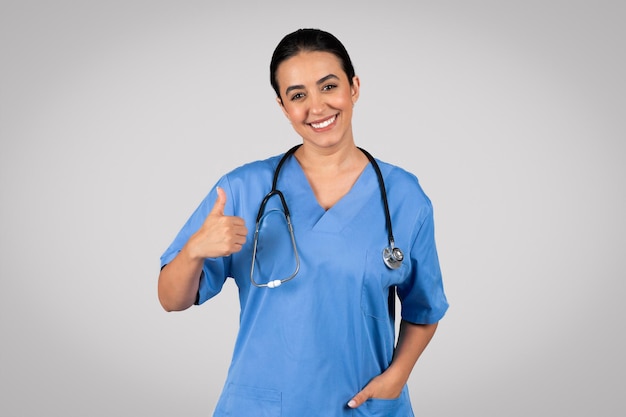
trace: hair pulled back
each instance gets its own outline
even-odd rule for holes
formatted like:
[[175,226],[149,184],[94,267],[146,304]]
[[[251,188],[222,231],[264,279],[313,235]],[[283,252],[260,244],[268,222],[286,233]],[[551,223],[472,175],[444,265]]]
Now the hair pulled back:
[[277,69],[282,62],[302,52],[326,52],[331,53],[339,59],[351,85],[355,75],[355,71],[347,50],[341,42],[333,35],[325,31],[318,29],[306,29],[299,29],[285,36],[279,43],[273,53],[270,65],[270,82],[278,98],[280,98],[280,93],[276,75]]

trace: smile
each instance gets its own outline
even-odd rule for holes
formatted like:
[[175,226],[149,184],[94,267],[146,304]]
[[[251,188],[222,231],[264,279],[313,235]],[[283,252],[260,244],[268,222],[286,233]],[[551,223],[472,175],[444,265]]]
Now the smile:
[[332,116],[332,117],[321,122],[315,123],[310,123],[311,126],[316,129],[322,129],[327,127],[334,123],[336,119],[336,115]]

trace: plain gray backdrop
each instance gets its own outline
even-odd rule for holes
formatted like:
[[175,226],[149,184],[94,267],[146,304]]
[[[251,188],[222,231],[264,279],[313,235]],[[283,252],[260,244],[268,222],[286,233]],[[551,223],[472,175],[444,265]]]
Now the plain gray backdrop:
[[416,416],[624,416],[624,344],[626,168],[625,160],[626,80],[626,6],[617,1],[386,1],[250,2],[174,1],[3,1],[0,5],[0,414],[7,416],[210,416],[224,381],[237,328],[238,303],[232,282],[216,299],[181,313],[165,313],[158,304],[156,289],[160,255],[219,176],[245,162],[278,154],[299,141],[273,99],[268,70],[270,55],[283,35],[301,27],[319,27],[338,35],[350,52],[363,87],[354,118],[355,141],[379,158],[415,172],[434,204],[437,242],[451,308],[409,380]]

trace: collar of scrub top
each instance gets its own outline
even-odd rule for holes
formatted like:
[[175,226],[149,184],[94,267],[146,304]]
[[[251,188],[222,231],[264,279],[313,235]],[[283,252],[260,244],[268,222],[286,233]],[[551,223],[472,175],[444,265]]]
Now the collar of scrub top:
[[[256,220],[250,276],[251,282],[254,286],[258,287],[275,288],[288,281],[293,279],[299,271],[300,265],[300,261],[298,253],[288,207],[283,194],[277,187],[278,176],[283,164],[302,144],[298,144],[287,151],[280,160],[276,168],[274,173],[271,191],[265,196],[259,208]],[[295,258],[296,266],[294,272],[286,278],[270,280],[268,283],[259,283],[255,281],[254,276],[259,231],[262,221],[265,216],[265,207],[268,201],[276,195],[280,198],[291,240]],[[404,257],[403,253],[399,248],[395,247],[395,243],[393,235],[391,219],[383,177],[379,167],[377,163],[370,153],[360,147],[356,147],[367,157],[374,169],[378,180],[381,193],[381,198],[383,202],[389,245],[383,249],[383,262],[391,269],[395,269],[399,268]]]

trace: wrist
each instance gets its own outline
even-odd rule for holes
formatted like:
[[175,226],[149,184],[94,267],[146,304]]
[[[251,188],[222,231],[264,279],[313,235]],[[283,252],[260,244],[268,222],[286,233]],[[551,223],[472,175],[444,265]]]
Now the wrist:
[[385,377],[388,389],[394,392],[399,396],[403,388],[406,384],[410,375],[410,374],[405,371],[402,366],[397,365],[393,363],[382,373]]
[[204,256],[201,255],[201,252],[195,242],[194,235],[188,241],[182,248],[180,253],[184,259],[188,262],[194,264],[200,264],[204,262]]

